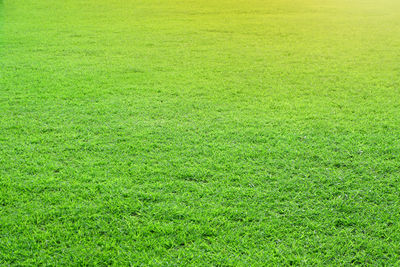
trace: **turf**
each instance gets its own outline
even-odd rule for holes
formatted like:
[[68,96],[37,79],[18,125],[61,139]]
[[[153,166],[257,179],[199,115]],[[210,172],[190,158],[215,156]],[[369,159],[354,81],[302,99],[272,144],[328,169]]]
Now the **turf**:
[[338,265],[400,265],[400,2],[396,0],[217,0],[62,0],[0,0],[0,265],[24,266],[31,265],[84,266],[103,265],[183,266]]

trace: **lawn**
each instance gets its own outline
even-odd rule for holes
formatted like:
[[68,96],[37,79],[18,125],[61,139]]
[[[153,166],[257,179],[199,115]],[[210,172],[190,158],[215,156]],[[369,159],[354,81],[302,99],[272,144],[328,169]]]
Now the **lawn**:
[[0,266],[93,266],[98,265],[171,266],[350,265],[400,265],[400,0],[154,0],[0,0]]

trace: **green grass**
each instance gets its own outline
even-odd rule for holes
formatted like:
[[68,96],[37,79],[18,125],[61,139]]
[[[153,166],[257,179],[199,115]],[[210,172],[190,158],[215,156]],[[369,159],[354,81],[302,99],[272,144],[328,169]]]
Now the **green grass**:
[[396,0],[196,0],[39,0],[0,0],[0,265],[132,265],[193,266],[328,265],[400,265],[400,2]]

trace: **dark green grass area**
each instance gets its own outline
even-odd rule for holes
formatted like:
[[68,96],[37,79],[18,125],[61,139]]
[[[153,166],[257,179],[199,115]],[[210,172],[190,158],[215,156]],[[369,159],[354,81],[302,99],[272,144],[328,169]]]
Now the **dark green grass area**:
[[400,265],[400,3],[396,0],[267,0],[203,0],[197,1],[179,0],[64,0],[2,0],[0,4],[0,265],[66,265],[202,266],[319,265]]

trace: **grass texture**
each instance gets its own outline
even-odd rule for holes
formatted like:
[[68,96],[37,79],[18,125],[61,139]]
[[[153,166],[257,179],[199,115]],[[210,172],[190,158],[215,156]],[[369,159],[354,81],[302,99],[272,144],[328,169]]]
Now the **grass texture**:
[[396,0],[122,0],[1,0],[0,5],[0,264],[14,266],[92,266],[97,265],[170,266],[351,265],[400,265],[400,2]]

